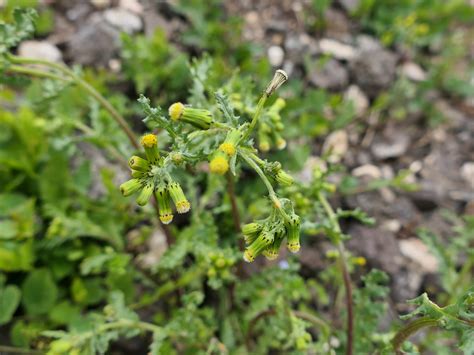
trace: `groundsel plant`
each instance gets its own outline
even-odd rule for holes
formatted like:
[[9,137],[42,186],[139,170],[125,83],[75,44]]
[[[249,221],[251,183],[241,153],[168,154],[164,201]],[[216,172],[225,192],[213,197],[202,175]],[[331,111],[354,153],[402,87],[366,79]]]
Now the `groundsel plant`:
[[[222,114],[218,116],[207,109],[194,107],[178,102],[170,105],[167,116],[160,108],[152,108],[148,99],[141,95],[139,101],[147,115],[146,122],[155,122],[157,128],[166,130],[171,139],[171,145],[168,151],[161,151],[158,147],[158,138],[156,134],[149,133],[140,138],[144,153],[132,156],[129,160],[132,178],[121,185],[120,190],[125,197],[137,193],[136,203],[144,207],[154,195],[158,207],[160,220],[164,224],[170,224],[173,219],[172,202],[179,214],[188,212],[191,206],[180,185],[173,176],[173,171],[178,168],[184,168],[208,160],[210,173],[220,175],[231,174],[236,175],[236,164],[243,163],[254,169],[266,186],[271,204],[271,211],[269,217],[241,226],[246,246],[243,257],[246,262],[253,262],[257,256],[262,255],[271,260],[278,256],[280,247],[285,238],[288,250],[294,253],[299,251],[300,217],[295,213],[292,201],[278,196],[274,189],[273,184],[288,186],[293,183],[292,177],[283,170],[280,162],[269,162],[260,158],[253,143],[252,132],[259,125],[259,137],[274,137],[279,148],[283,148],[286,144],[277,131],[273,132],[269,125],[266,134],[262,136],[260,119],[264,116],[276,123],[281,123],[278,113],[284,105],[284,99],[277,99],[266,115],[262,115],[266,101],[289,78],[283,70],[277,70],[259,100],[251,122],[242,122],[235,116],[233,107],[227,97],[216,91],[216,99]],[[260,140],[260,150],[267,151],[269,147]]]

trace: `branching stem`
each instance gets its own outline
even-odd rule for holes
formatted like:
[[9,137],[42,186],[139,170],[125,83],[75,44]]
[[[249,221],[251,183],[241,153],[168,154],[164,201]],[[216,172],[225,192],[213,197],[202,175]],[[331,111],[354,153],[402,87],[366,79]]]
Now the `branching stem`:
[[[353,353],[354,314],[353,310],[352,287],[348,266],[347,258],[346,258],[344,245],[340,237],[337,238],[336,245],[339,253],[339,257],[346,294],[347,323],[347,342],[346,355],[352,355]],[[332,227],[339,236],[341,234],[341,229],[336,215],[334,211],[324,195],[320,191],[318,194],[318,199],[325,211],[330,221]]]

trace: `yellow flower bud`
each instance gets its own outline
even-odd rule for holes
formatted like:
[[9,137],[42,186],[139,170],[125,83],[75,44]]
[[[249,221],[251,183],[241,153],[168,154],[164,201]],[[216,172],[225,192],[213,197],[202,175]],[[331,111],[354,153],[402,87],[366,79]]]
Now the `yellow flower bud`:
[[209,166],[211,173],[220,174],[218,175],[223,175],[227,172],[229,168],[228,157],[222,152],[217,152],[211,160]]
[[179,120],[185,108],[183,104],[179,102],[172,104],[169,108],[169,112],[170,118],[174,121],[175,121]]

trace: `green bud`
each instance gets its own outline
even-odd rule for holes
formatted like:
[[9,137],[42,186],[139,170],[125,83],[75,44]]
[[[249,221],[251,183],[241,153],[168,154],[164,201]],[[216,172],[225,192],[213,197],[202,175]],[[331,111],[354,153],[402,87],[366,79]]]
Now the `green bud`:
[[183,104],[178,102],[170,106],[169,110],[170,118],[174,121],[180,121],[188,123],[198,128],[208,130],[213,120],[212,115],[210,111],[205,109],[200,109],[189,107],[184,106]]
[[147,204],[153,193],[154,187],[152,183],[146,183],[136,200],[137,204],[141,206],[143,206]]
[[132,179],[120,185],[120,190],[124,197],[125,196],[129,196],[140,190],[142,188],[142,184],[140,180],[138,179]]
[[280,185],[285,186],[289,186],[293,184],[294,180],[292,176],[291,176],[283,170],[280,170],[276,173],[275,178],[276,180]]
[[129,160],[129,164],[130,168],[134,170],[141,171],[145,172],[149,170],[150,165],[148,161],[140,157],[136,156],[132,156]]
[[278,257],[281,244],[284,238],[279,236],[274,238],[274,240],[268,247],[263,250],[262,254],[269,260],[274,260]]
[[263,230],[259,235],[256,240],[251,243],[246,249],[243,257],[246,262],[253,262],[258,255],[268,246],[273,242],[274,238],[274,234],[267,230]]
[[142,178],[146,176],[147,176],[147,172],[145,172],[137,170],[132,170],[131,172],[131,176],[134,178],[138,178],[136,179]]
[[188,212],[190,209],[190,204],[188,200],[187,200],[181,187],[179,183],[173,181],[173,182],[169,183],[168,186],[168,190],[171,197],[176,207],[178,213],[182,214]]
[[235,155],[237,148],[239,142],[242,136],[242,132],[236,129],[231,129],[233,130],[229,131],[224,141],[219,147],[220,150],[225,153],[229,156],[231,156]]
[[263,228],[263,226],[259,223],[254,222],[252,223],[246,224],[242,226],[242,233],[245,235],[258,234]]
[[162,223],[165,224],[170,224],[173,219],[173,215],[170,203],[170,196],[168,191],[165,187],[161,186],[155,192],[155,197],[156,197],[159,210],[159,217]]
[[290,215],[290,221],[285,224],[286,225],[287,235],[287,247],[290,252],[295,253],[299,251],[300,247],[300,217],[294,213]]
[[282,98],[278,98],[278,100],[277,98],[271,107],[270,106],[270,111],[275,112],[280,112],[286,105],[286,103],[284,99]]
[[141,145],[144,147],[146,156],[148,161],[153,164],[157,164],[159,160],[160,157],[157,145],[157,139],[156,135],[152,134],[147,134],[142,137],[141,141]]

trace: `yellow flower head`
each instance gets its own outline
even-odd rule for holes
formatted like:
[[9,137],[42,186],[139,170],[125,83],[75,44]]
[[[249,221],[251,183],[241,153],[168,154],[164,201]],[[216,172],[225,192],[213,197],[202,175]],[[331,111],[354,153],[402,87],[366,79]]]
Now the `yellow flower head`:
[[179,102],[172,104],[169,108],[169,114],[172,120],[175,121],[179,120],[180,118],[183,113],[184,109],[185,108],[183,104]]
[[210,165],[209,165],[211,173],[217,173],[215,174],[223,175],[228,171],[229,167],[229,166],[228,162],[226,158],[222,156],[216,156],[210,161]]
[[146,148],[151,148],[157,145],[157,139],[156,135],[152,134],[145,134],[141,139],[141,145]]
[[234,144],[226,142],[223,142],[219,147],[219,149],[225,153],[229,156],[233,156],[236,152],[236,149]]
[[186,213],[190,210],[191,206],[189,201],[185,200],[181,201],[176,202],[176,208],[178,212],[178,213],[182,214]]
[[163,224],[168,224],[172,222],[173,218],[173,214],[166,213],[168,214],[166,214],[161,215],[160,213],[160,219]]

